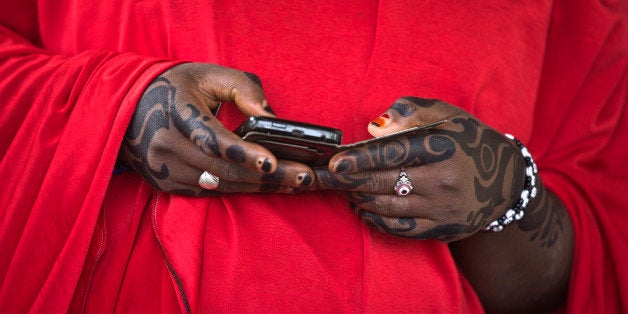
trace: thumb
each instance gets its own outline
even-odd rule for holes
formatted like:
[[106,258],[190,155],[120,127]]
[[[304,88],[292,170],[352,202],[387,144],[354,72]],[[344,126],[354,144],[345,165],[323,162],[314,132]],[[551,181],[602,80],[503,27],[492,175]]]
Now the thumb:
[[381,115],[370,122],[367,128],[368,132],[375,137],[379,137],[383,136],[417,126],[429,124],[441,120],[448,119],[460,113],[461,109],[436,99],[427,99],[415,97],[402,97],[396,101]]

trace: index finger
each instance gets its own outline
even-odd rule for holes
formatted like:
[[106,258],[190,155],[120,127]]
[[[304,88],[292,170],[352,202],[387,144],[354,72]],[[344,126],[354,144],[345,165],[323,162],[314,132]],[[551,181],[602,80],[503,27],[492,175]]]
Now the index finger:
[[337,173],[350,173],[369,170],[387,169],[398,168],[405,166],[428,164],[448,159],[455,153],[456,149],[454,140],[441,130],[434,129],[415,134],[397,136],[367,143],[358,147],[340,153],[336,155],[330,160],[329,167],[330,171]]
[[198,83],[201,91],[211,98],[214,98],[219,101],[226,101],[234,103],[246,116],[275,116],[264,95],[259,77],[252,73],[246,72],[211,64],[202,64],[201,66],[205,68],[205,71],[195,71],[194,78]]
[[230,161],[251,169],[257,168],[260,172],[271,173],[275,171],[277,166],[277,160],[275,156],[265,148],[259,145],[245,141],[224,127],[220,121],[208,112],[202,112],[210,110],[201,106],[199,107],[188,103],[180,109],[180,113],[173,114],[173,124],[200,149],[204,154],[222,158],[222,159]]

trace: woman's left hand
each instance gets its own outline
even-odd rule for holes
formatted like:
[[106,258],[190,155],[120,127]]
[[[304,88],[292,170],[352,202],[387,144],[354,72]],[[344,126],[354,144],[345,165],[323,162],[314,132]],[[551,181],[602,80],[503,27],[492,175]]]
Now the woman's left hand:
[[[419,239],[437,239],[447,242],[459,240],[470,236],[504,214],[517,198],[524,185],[525,177],[525,164],[518,148],[512,141],[459,108],[438,100],[404,97],[394,103],[388,110],[369,125],[369,132],[377,137],[412,127],[446,119],[446,123],[428,131],[388,138],[337,154],[330,162],[328,169],[316,168],[316,189],[346,190],[351,205],[361,219],[383,231],[400,236]],[[403,177],[404,171],[412,187],[404,186],[396,187],[397,183],[407,183]]]

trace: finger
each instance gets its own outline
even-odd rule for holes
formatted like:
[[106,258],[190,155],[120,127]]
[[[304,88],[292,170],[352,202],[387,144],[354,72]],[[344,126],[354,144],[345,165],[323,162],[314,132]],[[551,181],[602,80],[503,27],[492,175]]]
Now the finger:
[[261,81],[257,75],[251,73],[214,65],[205,65],[208,70],[196,75],[196,79],[201,89],[202,90],[221,101],[227,101],[235,103],[238,107],[245,115],[250,116],[258,115],[261,116],[275,116],[267,102],[261,86]]
[[433,236],[429,230],[435,228],[436,224],[432,221],[424,218],[404,217],[392,217],[382,216],[369,211],[356,208],[358,214],[362,221],[371,226],[383,232],[399,236],[416,239],[426,239],[437,238]]
[[274,183],[246,183],[240,182],[222,181],[219,185],[217,191],[224,193],[277,193],[292,194],[296,192],[297,188],[293,186],[287,186]]
[[[205,190],[227,193],[247,193],[264,192],[287,193],[292,193],[301,185],[305,185],[304,180],[299,180],[296,182],[289,182],[284,179],[283,171],[279,168],[276,172],[258,177],[254,182],[230,181],[227,175],[222,176],[220,171],[216,170],[212,170],[208,171],[188,165],[184,165],[180,163],[171,168],[178,171],[170,177],[168,184],[164,184],[162,190],[179,194],[204,196],[209,195],[215,195],[210,193],[199,193]],[[212,188],[208,188],[202,184],[201,179],[206,171],[213,176]],[[219,163],[223,160],[217,160]],[[248,173],[253,173],[249,170]]]
[[[251,143],[245,141],[225,128],[220,121],[213,116],[208,107],[192,105],[199,100],[187,99],[184,94],[180,99],[181,103],[172,114],[173,123],[178,130],[206,155],[210,157],[218,157],[241,165],[250,169],[258,169],[259,172],[267,173],[271,173],[276,170],[277,160],[275,156],[269,151],[261,146]],[[172,150],[178,152],[181,150],[195,150],[188,145],[181,143],[186,141],[171,141],[180,146]],[[166,143],[163,145],[172,145],[172,143]]]
[[436,99],[427,99],[415,97],[402,97],[395,102],[388,110],[381,115],[370,122],[367,128],[370,134],[376,137],[380,137],[391,133],[401,131],[413,127],[428,124],[437,121],[450,118],[455,115],[460,113],[461,109]]
[[[240,163],[241,158],[237,157],[242,153],[237,146],[232,146],[227,149],[227,155],[229,156],[227,160],[208,157],[199,150],[195,149],[194,145],[190,145],[185,149],[181,150],[180,152],[184,159],[194,168],[206,170],[226,181],[256,183],[269,183],[278,184],[284,186],[292,186],[302,188],[306,188],[310,186],[314,183],[314,171],[310,168],[302,164],[296,162],[281,160],[276,163],[276,170],[263,174],[254,172]],[[245,146],[258,147],[262,147],[252,143],[242,141]],[[188,184],[193,182],[193,178],[187,180]]]
[[164,191],[170,193],[189,196],[216,196],[222,193],[258,193],[267,192],[291,194],[295,193],[296,188],[291,186],[284,186],[272,184],[258,184],[252,183],[232,182],[220,180],[216,189],[205,189],[197,184],[174,183],[167,189],[161,189]]
[[362,171],[382,169],[389,169],[420,165],[426,165],[446,160],[452,157],[456,151],[456,143],[449,135],[436,129],[432,129],[413,134],[408,134],[396,136],[368,143],[353,149],[341,152],[332,157],[329,163],[329,170],[335,173],[353,173]]
[[422,196],[413,194],[404,196],[392,195],[380,195],[354,192],[346,194],[351,202],[358,205],[361,209],[369,211],[381,216],[394,217],[412,217],[425,218],[433,220],[440,214],[434,208],[429,206],[428,200]]
[[315,171],[316,175],[315,188],[320,189],[328,189],[349,191],[377,195],[397,195],[398,192],[402,193],[404,189],[408,189],[409,193],[403,196],[416,195],[432,195],[438,186],[436,183],[427,184],[424,182],[434,182],[433,178],[434,169],[421,167],[414,167],[411,172],[405,168],[406,174],[403,180],[400,169],[394,169],[341,174],[334,174],[324,169],[316,168]]

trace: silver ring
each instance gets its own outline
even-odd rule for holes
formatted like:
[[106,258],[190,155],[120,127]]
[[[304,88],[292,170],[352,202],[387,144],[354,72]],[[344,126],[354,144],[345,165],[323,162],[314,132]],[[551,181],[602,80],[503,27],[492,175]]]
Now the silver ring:
[[198,185],[203,188],[209,190],[213,190],[217,188],[220,181],[220,179],[216,176],[206,171],[204,171],[200,176],[198,180]]
[[408,174],[401,168],[398,178],[398,180],[394,186],[394,190],[398,196],[404,196],[409,194],[413,188],[413,186],[411,182],[408,177]]

